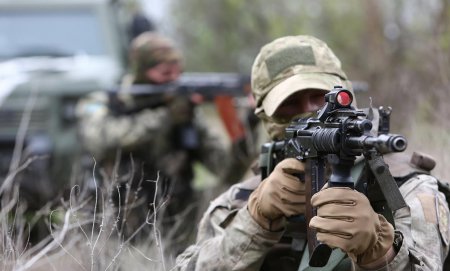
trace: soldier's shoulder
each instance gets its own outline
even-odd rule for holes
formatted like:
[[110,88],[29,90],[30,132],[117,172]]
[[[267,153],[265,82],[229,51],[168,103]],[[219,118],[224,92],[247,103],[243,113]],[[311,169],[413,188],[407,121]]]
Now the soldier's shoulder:
[[414,174],[426,174],[430,175],[436,164],[435,160],[432,156],[425,153],[419,152],[414,152],[412,153],[390,153],[384,155],[384,160],[389,167],[391,173],[393,177],[398,178],[402,178]]

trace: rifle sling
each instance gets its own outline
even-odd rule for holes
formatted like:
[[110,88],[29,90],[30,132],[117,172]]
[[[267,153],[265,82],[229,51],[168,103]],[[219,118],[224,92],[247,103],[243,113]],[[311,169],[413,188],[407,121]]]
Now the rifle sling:
[[377,155],[367,161],[370,167],[371,171],[375,178],[381,191],[384,196],[389,207],[392,211],[396,211],[407,206],[392,175],[387,164],[386,164],[381,156]]
[[[355,185],[355,189],[362,193],[366,194],[371,204],[374,211],[382,215],[395,227],[395,223],[391,206],[397,207],[402,206],[403,198],[399,191],[398,186],[387,169],[387,177],[385,176],[378,175],[378,179],[374,174],[369,162],[366,158],[363,162],[357,163],[352,170],[352,174],[354,177],[359,176]],[[388,203],[388,197],[391,201],[394,197],[394,203]],[[381,157],[378,156],[378,159],[381,159],[381,164],[385,164]],[[372,163],[372,166],[379,165],[378,164]],[[388,188],[386,189],[381,189],[381,187]]]

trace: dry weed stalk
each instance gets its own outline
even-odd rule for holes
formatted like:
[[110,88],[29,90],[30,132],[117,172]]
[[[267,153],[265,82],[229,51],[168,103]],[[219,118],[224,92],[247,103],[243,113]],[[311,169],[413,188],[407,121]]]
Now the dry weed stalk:
[[[163,210],[168,200],[157,201],[161,198],[157,189],[150,206],[145,220],[130,236],[125,236],[120,225],[125,226],[121,218],[124,213],[128,215],[133,208],[143,208],[138,202],[137,193],[132,191],[128,184],[126,196],[129,201],[125,206],[115,205],[112,199],[114,194],[120,197],[119,182],[114,182],[101,187],[95,180],[95,193],[89,193],[85,191],[86,187],[76,186],[72,187],[68,201],[62,201],[56,209],[50,211],[48,206],[35,214],[48,214],[48,225],[52,234],[33,246],[28,241],[31,226],[23,220],[24,207],[20,207],[19,188],[15,187],[14,193],[3,194],[0,213],[1,239],[0,248],[2,253],[1,270],[46,270],[50,268],[55,269],[58,261],[63,258],[66,265],[70,262],[74,269],[66,268],[66,270],[118,270],[122,263],[124,251],[128,251],[130,255],[134,252],[143,260],[159,266],[161,270],[166,270],[163,241],[160,229],[159,213]],[[143,248],[133,239],[146,228],[151,228],[150,232]],[[159,177],[153,181],[158,188]]]
[[[58,270],[58,262],[62,262],[65,270],[119,270],[123,262],[132,257],[145,261],[145,268],[150,263],[156,267],[151,270],[167,270],[168,262],[174,260],[168,258],[166,248],[186,238],[185,234],[179,234],[187,226],[183,223],[191,213],[193,206],[187,206],[186,210],[175,217],[176,224],[171,227],[164,226],[164,233],[161,232],[162,219],[168,200],[159,188],[161,187],[159,173],[155,181],[140,179],[136,189],[131,185],[135,169],[133,157],[131,157],[131,174],[124,184],[118,173],[121,152],[117,153],[112,178],[108,178],[104,172],[100,171],[104,180],[113,179],[109,182],[98,183],[95,175],[96,165],[95,159],[92,171],[94,190],[90,191],[86,184],[86,180],[82,180],[83,185],[72,185],[68,200],[62,200],[58,206],[53,206],[49,203],[33,213],[34,217],[28,220],[25,219],[26,205],[22,204],[19,193],[19,186],[15,184],[16,176],[36,160],[49,158],[42,156],[33,156],[24,158],[23,150],[31,115],[39,92],[36,84],[32,90],[22,117],[8,174],[0,185],[0,270]],[[133,215],[132,210],[146,205],[149,207],[145,220],[130,234],[123,233],[129,218]],[[47,217],[47,225],[51,234],[35,244],[30,243],[31,229],[41,217]],[[152,182],[156,190],[150,203],[143,202],[139,195],[145,182]],[[146,233],[149,228],[146,240],[137,240],[141,233]],[[119,196],[118,205],[113,200],[114,196]],[[122,185],[126,188],[124,194],[119,190]],[[133,270],[127,264],[127,269]],[[124,255],[125,250],[129,255]]]

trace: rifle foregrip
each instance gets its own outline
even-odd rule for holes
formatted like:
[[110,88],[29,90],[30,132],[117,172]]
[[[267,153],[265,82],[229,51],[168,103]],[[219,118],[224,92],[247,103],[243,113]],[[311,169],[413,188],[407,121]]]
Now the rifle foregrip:
[[332,248],[327,245],[323,243],[318,243],[310,257],[309,264],[309,266],[314,267],[322,267],[326,265],[330,256],[332,252]]

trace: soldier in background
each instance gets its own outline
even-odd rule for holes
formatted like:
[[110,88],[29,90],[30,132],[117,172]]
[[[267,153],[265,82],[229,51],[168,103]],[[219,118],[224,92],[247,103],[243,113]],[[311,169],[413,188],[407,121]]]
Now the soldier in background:
[[[194,174],[193,164],[198,161],[219,177],[223,174],[228,155],[217,138],[210,133],[196,110],[195,100],[190,97],[160,96],[133,96],[126,92],[133,84],[146,84],[161,85],[178,79],[182,71],[182,55],[170,40],[154,32],[145,32],[132,41],[130,51],[131,73],[124,77],[120,91],[116,93],[99,92],[93,93],[78,103],[77,110],[79,121],[79,133],[85,149],[97,161],[98,167],[104,173],[103,182],[112,181],[117,177],[122,189],[121,204],[128,204],[124,202],[126,185],[131,179],[131,189],[139,192],[140,207],[134,210],[140,214],[128,217],[125,230],[130,234],[144,222],[157,190],[157,205],[162,205],[164,200],[165,221],[170,225],[170,218],[195,205],[196,202],[192,185]],[[189,230],[184,228],[184,234]],[[155,103],[156,98],[159,102]]]

